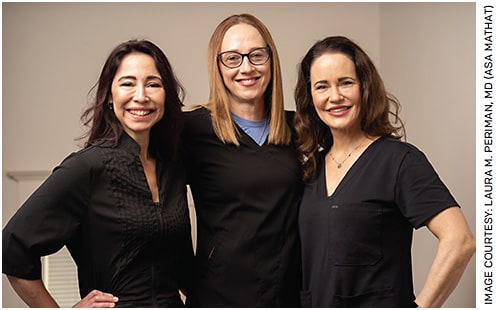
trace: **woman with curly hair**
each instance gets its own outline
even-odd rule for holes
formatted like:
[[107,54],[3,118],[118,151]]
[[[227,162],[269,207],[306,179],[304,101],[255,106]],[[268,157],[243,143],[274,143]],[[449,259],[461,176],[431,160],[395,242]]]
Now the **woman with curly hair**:
[[[295,125],[298,136],[297,145],[306,185],[299,213],[299,227],[302,245],[303,283],[302,302],[306,307],[441,307],[457,284],[475,250],[475,240],[460,208],[423,153],[414,146],[401,140],[404,126],[398,117],[399,102],[386,92],[382,80],[370,58],[357,44],[344,37],[336,36],[326,38],[314,44],[304,57],[300,65],[295,95],[297,109]],[[426,225],[439,241],[438,249],[423,287],[418,295],[414,295],[411,260],[412,232]]]

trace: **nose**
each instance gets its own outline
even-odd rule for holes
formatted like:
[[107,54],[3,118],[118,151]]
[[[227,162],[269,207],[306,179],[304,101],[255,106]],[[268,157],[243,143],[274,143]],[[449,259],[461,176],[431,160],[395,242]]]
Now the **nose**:
[[339,87],[330,87],[329,101],[332,102],[337,102],[341,101],[344,97],[343,96],[338,88]]
[[240,70],[244,72],[249,72],[254,70],[254,66],[252,64],[249,60],[248,55],[244,55],[242,58],[242,62],[240,66]]
[[136,88],[134,95],[133,100],[139,102],[143,102],[147,100],[146,88],[145,85],[138,85]]

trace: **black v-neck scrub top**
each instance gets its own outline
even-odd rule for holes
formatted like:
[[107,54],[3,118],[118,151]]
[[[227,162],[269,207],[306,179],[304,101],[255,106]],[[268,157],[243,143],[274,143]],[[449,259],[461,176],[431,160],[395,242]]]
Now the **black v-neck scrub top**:
[[[185,150],[185,160],[197,215],[197,245],[193,284],[186,304],[199,307],[299,307],[299,294],[301,282],[300,248],[298,239],[297,214],[303,187],[300,177],[300,168],[293,144],[288,146],[276,146],[265,142],[261,147],[240,128],[240,146],[222,143],[215,134],[212,125],[210,111],[203,107],[187,113],[183,139]],[[292,123],[293,113],[287,112],[288,124]]]
[[319,168],[317,178],[305,187],[304,193],[299,213],[299,227],[302,246],[303,281],[302,304],[307,307],[415,307],[411,261],[411,251],[413,228],[421,228],[427,220],[446,208],[458,205],[429,162],[424,154],[412,145],[389,138],[380,138],[371,144],[355,162],[331,196],[327,195],[325,180],[325,168],[322,159]]

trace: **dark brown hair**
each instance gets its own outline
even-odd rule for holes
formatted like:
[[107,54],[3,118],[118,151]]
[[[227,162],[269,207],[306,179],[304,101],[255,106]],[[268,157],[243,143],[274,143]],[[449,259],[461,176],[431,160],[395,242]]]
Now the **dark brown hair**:
[[348,38],[340,36],[332,36],[319,41],[313,45],[304,57],[298,69],[298,77],[295,92],[296,111],[295,128],[298,136],[297,143],[297,150],[299,154],[299,159],[303,166],[303,177],[306,182],[312,180],[316,175],[318,157],[321,151],[328,152],[333,143],[333,137],[330,128],[320,120],[314,107],[311,93],[310,78],[310,68],[316,58],[328,53],[337,53],[345,55],[353,61],[360,86],[361,99],[360,106],[360,115],[361,129],[369,136],[388,136],[399,140],[404,136],[405,130],[403,124],[398,115],[400,108],[400,104],[396,98],[386,92],[382,79],[369,56],[356,44]]
[[88,137],[84,147],[92,146],[98,141],[106,140],[116,146],[123,133],[123,128],[113,112],[109,107],[109,99],[111,95],[112,82],[123,58],[127,55],[135,52],[147,54],[152,57],[163,81],[166,95],[164,106],[164,117],[152,127],[150,137],[149,150],[154,154],[159,155],[166,159],[171,159],[176,156],[179,148],[179,139],[183,124],[182,102],[184,95],[184,89],[178,81],[166,56],[160,48],[150,41],[144,40],[129,40],[118,45],[109,55],[104,65],[97,83],[92,88],[90,92],[97,90],[93,103],[85,110],[81,118],[85,126],[89,127],[88,131],[82,138]]

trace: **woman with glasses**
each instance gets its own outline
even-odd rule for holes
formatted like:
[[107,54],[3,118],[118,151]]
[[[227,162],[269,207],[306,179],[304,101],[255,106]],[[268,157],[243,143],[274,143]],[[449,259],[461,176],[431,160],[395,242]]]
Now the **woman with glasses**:
[[275,44],[267,28],[254,16],[243,14],[230,16],[218,25],[211,37],[208,49],[208,61],[210,81],[210,97],[208,103],[186,113],[184,137],[185,158],[197,216],[197,245],[193,285],[188,298],[190,305],[200,307],[299,307],[300,268],[297,223],[297,211],[302,189],[299,164],[296,156],[291,128],[293,113],[284,111],[280,65]]

